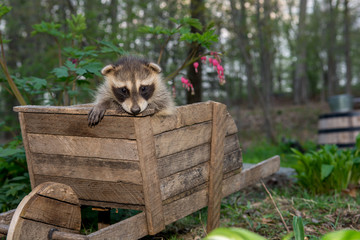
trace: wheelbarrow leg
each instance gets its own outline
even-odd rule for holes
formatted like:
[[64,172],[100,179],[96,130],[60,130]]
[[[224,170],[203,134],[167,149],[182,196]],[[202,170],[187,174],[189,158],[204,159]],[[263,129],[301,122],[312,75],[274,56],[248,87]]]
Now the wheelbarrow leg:
[[217,103],[213,103],[212,133],[211,144],[211,151],[209,176],[208,195],[208,207],[207,230],[208,233],[215,228],[219,227],[220,219],[220,211],[222,195],[223,170],[224,152],[224,147],[226,131],[226,119],[227,115],[226,106],[222,104]]

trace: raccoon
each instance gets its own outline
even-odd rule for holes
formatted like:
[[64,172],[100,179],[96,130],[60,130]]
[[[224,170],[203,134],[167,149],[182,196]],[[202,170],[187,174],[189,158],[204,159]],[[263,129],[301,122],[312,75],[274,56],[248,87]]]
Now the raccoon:
[[117,63],[105,66],[101,71],[105,81],[98,89],[96,94],[95,105],[90,111],[88,115],[88,125],[91,127],[95,126],[102,120],[107,109],[113,109],[119,112],[127,113],[132,115],[136,115],[150,111],[155,111],[155,114],[164,116],[173,114],[175,109],[173,99],[170,93],[167,89],[163,81],[161,73],[162,69],[155,63],[137,57],[129,56],[120,59]]

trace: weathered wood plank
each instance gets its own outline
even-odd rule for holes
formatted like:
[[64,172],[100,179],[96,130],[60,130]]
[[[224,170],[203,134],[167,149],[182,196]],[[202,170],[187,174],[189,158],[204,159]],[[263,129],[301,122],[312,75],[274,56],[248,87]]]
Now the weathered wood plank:
[[161,134],[155,136],[155,141],[156,155],[158,158],[172,154],[191,148],[210,142],[211,136],[211,122],[205,122],[203,123],[195,124],[191,126],[184,127],[173,131],[165,132]]
[[165,229],[164,219],[160,188],[160,184],[157,172],[157,162],[155,150],[155,143],[151,123],[150,117],[143,118],[138,118],[134,120],[135,125],[135,129],[137,141],[138,151],[140,162],[140,167],[141,173],[143,180],[143,189],[145,205],[146,209],[145,208],[148,230],[149,234],[153,235]]
[[77,196],[71,187],[67,185],[57,183],[53,183],[51,184],[47,184],[42,188],[37,191],[37,194],[44,197],[53,199],[74,205],[80,205],[79,200]]
[[[46,239],[48,233],[51,228],[56,228],[63,231],[70,232],[77,232],[80,230],[81,222],[81,215],[80,206],[66,203],[73,200],[72,194],[69,195],[71,189],[61,184],[55,183],[47,182],[36,187],[26,196],[23,199],[18,206],[11,221],[9,228],[7,239],[11,240],[20,239],[24,240],[31,239]],[[62,188],[68,188],[68,191],[61,191],[53,196],[59,197],[60,199],[49,198],[38,195],[38,193],[52,189],[60,189]],[[52,188],[48,186],[53,186]]]
[[[158,159],[158,170],[159,178],[164,178],[176,173],[193,167],[204,162],[209,161],[210,157],[210,142],[202,145],[169,155]],[[240,168],[242,165],[241,153],[238,142],[238,138],[236,134],[231,134],[233,135],[226,136],[225,141],[230,145],[225,148],[224,172],[227,172],[235,168]],[[230,152],[233,155],[229,155]]]
[[237,133],[234,134],[226,136],[225,141],[224,152],[227,153],[234,151],[238,149],[240,149],[238,137]]
[[113,202],[97,201],[80,199],[80,205],[83,206],[88,206],[106,208],[112,208],[127,209],[143,211],[145,210],[145,206],[143,205],[129,204],[125,204]]
[[224,157],[223,172],[224,173],[226,173],[242,167],[242,157],[241,150],[239,149],[229,153],[225,153]]
[[10,210],[6,212],[0,213],[0,224],[2,224],[9,225],[14,214],[16,209],[12,209],[14,210]]
[[122,221],[100,230],[87,236],[90,240],[117,239],[126,240],[130,240],[139,239],[149,234],[147,230],[147,224],[145,212],[142,212],[132,217]]
[[42,175],[77,178],[84,179],[104,181],[115,182],[124,182],[138,184],[142,184],[142,179],[138,162],[130,161],[107,159],[95,158],[77,157],[61,155],[52,155],[33,153],[33,164],[34,162],[33,170],[35,174]]
[[7,235],[9,229],[9,225],[1,224],[0,225],[0,237],[3,237]]
[[24,113],[19,112],[19,119],[21,130],[26,157],[27,164],[29,175],[31,186],[33,188],[35,187],[34,178],[33,167],[32,158],[32,154],[30,151],[29,142],[26,125],[25,122]]
[[[253,167],[245,170],[234,175],[230,174],[230,177],[224,179],[222,186],[222,197],[225,197],[233,193],[253,184],[261,179],[269,176],[278,171],[280,164],[280,159],[277,155],[273,157],[253,166]],[[167,204],[164,207],[165,224],[167,225],[180,219],[206,206],[208,202],[206,185],[203,185],[203,189],[200,190],[192,194]]]
[[162,200],[165,200],[182,192],[184,192],[204,183],[208,180],[209,166],[208,162],[206,162],[197,166],[169,176],[160,180],[160,187],[162,195]]
[[158,159],[158,170],[159,178],[164,178],[173,174],[190,168],[207,161],[210,159],[210,145],[211,144],[207,143],[202,145],[186,150],[170,155],[163,157]]
[[243,170],[241,173],[230,177],[224,180],[222,190],[222,196],[225,197],[243,188],[251,185],[263,178],[265,178],[278,171],[280,167],[280,156],[275,156],[259,163],[248,169]]
[[78,234],[65,232],[61,231],[54,231],[52,235],[52,236],[51,240],[88,240],[89,238],[85,235]]
[[226,124],[226,136],[237,133],[238,131],[237,127],[233,118],[232,117],[228,112],[226,115],[225,126]]
[[75,136],[103,138],[116,138],[135,139],[135,132],[133,118],[127,117],[120,117],[108,116],[103,119],[100,124],[93,128],[88,127],[87,115],[77,115],[34,113],[25,113],[24,116],[27,133],[50,134],[54,135]]
[[212,126],[211,149],[211,153],[209,174],[208,193],[208,206],[207,229],[207,233],[218,227],[220,223],[220,214],[221,200],[222,196],[221,193],[223,178],[224,151],[225,138],[226,132],[226,126],[225,124],[227,115],[226,114],[226,106],[222,104],[218,103],[213,103],[213,117]]
[[71,156],[87,157],[104,158],[115,159],[138,160],[138,157],[136,141],[121,139],[115,139],[95,138],[71,136],[52,135],[34,134],[27,134],[28,138],[30,151],[34,153],[55,154]]
[[189,196],[185,197],[166,205],[164,205],[164,209],[165,223],[167,225],[187,216],[188,215],[206,206],[208,201],[207,194],[207,189],[203,189],[203,190],[197,192]]
[[76,230],[80,230],[81,224],[81,213],[80,206],[70,204],[49,198],[44,197],[38,195],[32,199],[31,203],[31,207],[25,209],[20,216],[26,219],[30,219],[37,222],[41,222],[60,227],[65,228]]
[[61,183],[65,184],[71,187],[76,193],[80,200],[99,201],[121,203],[127,204],[127,203],[140,205],[144,205],[143,193],[143,189],[142,185],[131,184],[127,183],[117,182],[117,183],[101,181],[86,180],[86,179],[69,178],[53,176],[41,175],[35,175],[35,181],[37,185],[49,181]]
[[[87,115],[91,109],[93,105],[94,104],[81,104],[83,105],[63,106],[43,106],[35,105],[17,106],[12,109],[16,112],[39,113],[63,114],[68,114]],[[118,116],[127,117],[133,117],[133,115],[132,115],[114,110],[107,110],[105,114],[106,115]],[[137,115],[137,117],[147,116],[153,114],[155,110],[148,110],[150,111],[146,111],[146,113]]]
[[6,240],[26,240],[43,239],[47,239],[49,231],[54,228],[58,229],[59,231],[76,233],[78,231],[63,228],[44,223],[21,218],[20,220],[19,218],[19,223],[16,228],[22,231],[17,231],[10,237],[9,233]]
[[[233,175],[240,173],[242,165],[241,156],[241,152],[239,149],[235,151],[230,153],[225,154],[224,158],[224,162],[223,171],[224,172],[223,179],[225,179]],[[174,196],[172,196],[163,201],[163,204],[168,204],[181,198],[183,198],[192,194],[198,191],[205,189],[207,186],[207,182],[203,183],[193,187],[186,191],[180,193],[176,195],[169,193]],[[179,177],[175,174],[174,179]],[[178,173],[176,174],[180,174],[182,173]]]
[[196,103],[177,107],[176,112],[173,116],[161,117],[153,116],[151,119],[152,128],[155,135],[160,133],[179,128],[186,126],[189,126],[194,124],[203,122],[210,121],[212,116],[212,111],[211,102],[204,102],[200,103]]

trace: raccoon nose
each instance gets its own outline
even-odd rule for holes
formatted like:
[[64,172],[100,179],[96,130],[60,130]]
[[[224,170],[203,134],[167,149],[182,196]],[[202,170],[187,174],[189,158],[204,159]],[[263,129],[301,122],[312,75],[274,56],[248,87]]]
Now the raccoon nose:
[[139,114],[141,109],[140,108],[139,106],[134,106],[131,108],[131,112],[135,115]]

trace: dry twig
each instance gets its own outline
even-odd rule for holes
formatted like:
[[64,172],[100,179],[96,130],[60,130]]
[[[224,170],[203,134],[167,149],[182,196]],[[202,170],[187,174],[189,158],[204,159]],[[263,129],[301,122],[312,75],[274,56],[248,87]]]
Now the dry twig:
[[262,180],[261,179],[261,183],[269,196],[272,202],[276,209],[279,214],[285,228],[288,233],[290,232],[289,228],[288,228],[282,215],[275,202],[271,194]]

